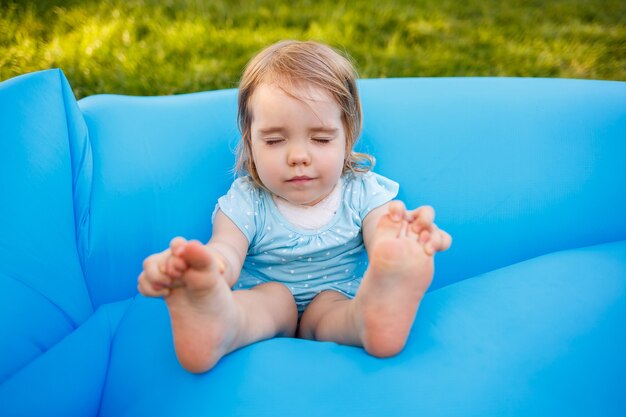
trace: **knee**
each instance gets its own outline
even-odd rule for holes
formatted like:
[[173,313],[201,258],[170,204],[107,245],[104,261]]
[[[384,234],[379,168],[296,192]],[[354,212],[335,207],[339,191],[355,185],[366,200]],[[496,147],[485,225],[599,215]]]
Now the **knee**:
[[[332,310],[332,305],[337,302],[343,302],[347,300],[345,296],[334,291],[330,290],[331,291],[324,291],[319,294],[313,299],[304,312],[301,318],[298,332],[298,336],[303,339],[316,340],[320,338],[319,330],[320,324],[328,312]],[[323,336],[322,339],[326,340]]]
[[281,335],[286,336],[294,336],[295,334],[298,320],[298,309],[294,298],[290,290],[285,285],[275,282],[269,282],[259,285],[257,288],[267,292],[271,298],[270,302],[274,310],[274,316],[282,318],[280,326],[283,331],[280,331]]

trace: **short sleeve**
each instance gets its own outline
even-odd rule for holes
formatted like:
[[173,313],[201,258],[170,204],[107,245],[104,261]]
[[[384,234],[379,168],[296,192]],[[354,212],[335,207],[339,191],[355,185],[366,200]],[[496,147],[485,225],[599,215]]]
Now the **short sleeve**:
[[372,172],[368,172],[363,174],[357,174],[356,183],[354,189],[356,195],[354,200],[356,204],[355,208],[358,212],[361,219],[364,219],[367,214],[374,209],[383,205],[395,198],[399,190],[399,184],[381,175]]
[[257,230],[257,226],[259,215],[258,211],[260,196],[259,189],[250,181],[248,177],[242,177],[235,180],[226,195],[219,198],[213,217],[215,216],[218,208],[241,230],[250,243],[252,242]]

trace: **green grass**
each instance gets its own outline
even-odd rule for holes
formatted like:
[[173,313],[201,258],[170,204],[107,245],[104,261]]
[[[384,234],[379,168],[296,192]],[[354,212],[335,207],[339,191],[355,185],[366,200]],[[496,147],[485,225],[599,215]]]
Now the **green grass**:
[[485,0],[345,1],[341,0],[285,1],[115,0],[103,1],[85,0],[24,2],[0,0],[0,80],[36,70],[59,67],[65,72],[78,97],[100,93],[115,93],[141,95],[172,94],[235,87],[244,65],[256,51],[280,39],[316,39],[330,44],[352,55],[362,78],[424,76],[512,76],[626,80],[626,0],[513,0],[507,1]]

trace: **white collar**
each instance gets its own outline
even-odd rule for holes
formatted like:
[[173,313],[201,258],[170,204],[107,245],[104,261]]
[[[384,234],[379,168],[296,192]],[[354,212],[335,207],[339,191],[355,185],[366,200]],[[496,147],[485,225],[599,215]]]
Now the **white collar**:
[[271,195],[280,213],[293,225],[303,229],[310,230],[318,229],[328,224],[335,214],[341,203],[341,197],[342,183],[341,177],[329,195],[313,206],[309,206],[294,204],[286,200],[275,195]]

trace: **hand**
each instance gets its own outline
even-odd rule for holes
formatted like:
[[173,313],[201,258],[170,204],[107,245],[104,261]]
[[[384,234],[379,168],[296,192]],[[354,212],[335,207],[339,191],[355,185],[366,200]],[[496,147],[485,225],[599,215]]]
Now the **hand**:
[[182,286],[181,277],[188,268],[188,266],[181,256],[182,252],[187,241],[183,238],[177,237],[171,241],[170,248],[164,251],[150,256],[145,259],[143,263],[143,270],[138,279],[138,289],[141,294],[148,297],[167,297],[170,293],[172,289]]
[[452,238],[448,233],[438,228],[434,223],[435,213],[434,209],[429,206],[422,206],[414,210],[406,212],[406,219],[409,223],[412,231],[418,235],[418,240],[422,245],[426,254],[431,256],[438,252],[445,251],[451,246]]

